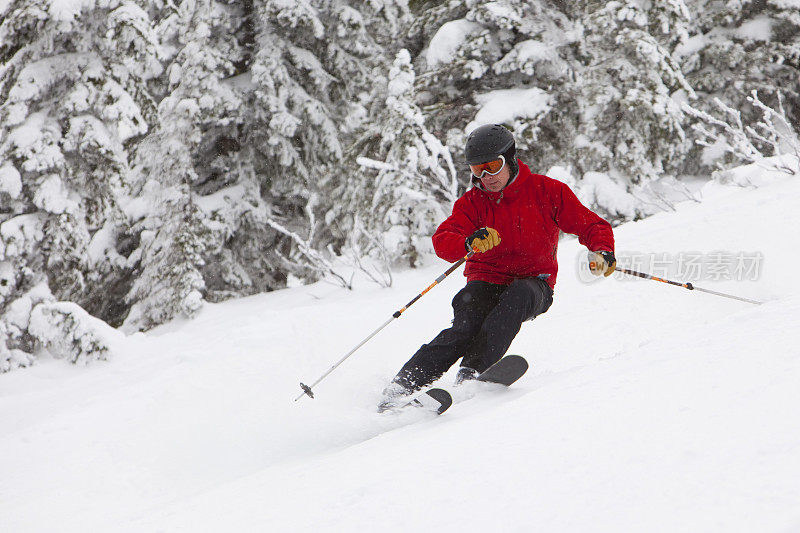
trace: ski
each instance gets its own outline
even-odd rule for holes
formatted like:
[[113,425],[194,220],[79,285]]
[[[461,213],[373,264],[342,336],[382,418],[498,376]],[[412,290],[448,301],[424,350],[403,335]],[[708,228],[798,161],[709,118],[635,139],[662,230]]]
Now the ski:
[[393,411],[398,411],[409,407],[418,408],[433,412],[439,415],[443,413],[452,405],[453,401],[452,397],[446,390],[439,388],[431,388],[423,393],[416,395],[404,404],[394,405],[390,402],[384,402],[379,405],[378,412]]
[[405,406],[411,406],[423,408],[433,411],[440,415],[446,411],[451,406],[453,402],[451,395],[445,390],[441,388],[433,388],[428,390],[424,393],[419,395],[406,404]]
[[[424,409],[440,415],[450,408],[453,403],[453,398],[447,390],[440,388],[432,388],[413,397],[404,404],[396,404],[388,400],[381,403],[378,407],[378,412],[397,411],[411,407]],[[493,383],[505,386],[510,386],[525,374],[529,367],[524,357],[517,355],[507,355],[475,378],[476,382]]]
[[494,383],[506,386],[510,386],[524,375],[529,368],[529,364],[522,356],[516,355],[507,355],[496,363],[479,375],[477,376],[476,380],[482,382]]

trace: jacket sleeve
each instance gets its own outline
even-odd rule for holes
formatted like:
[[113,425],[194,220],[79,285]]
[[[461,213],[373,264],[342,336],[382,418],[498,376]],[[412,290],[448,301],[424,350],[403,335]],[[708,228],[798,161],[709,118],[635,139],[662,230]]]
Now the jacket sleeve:
[[553,180],[555,190],[552,191],[552,200],[555,208],[554,219],[558,227],[564,232],[577,235],[580,243],[592,251],[607,251],[614,252],[614,238],[611,225],[606,221],[583,205],[574,193],[566,184]]
[[477,216],[468,199],[463,195],[455,202],[452,213],[437,229],[432,238],[435,252],[441,258],[449,262],[454,262],[466,256],[465,239],[477,229]]

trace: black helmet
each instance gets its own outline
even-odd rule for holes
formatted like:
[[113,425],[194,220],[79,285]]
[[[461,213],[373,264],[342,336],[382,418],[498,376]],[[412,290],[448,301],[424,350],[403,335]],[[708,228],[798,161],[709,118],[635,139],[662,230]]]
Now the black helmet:
[[516,166],[514,137],[510,131],[501,125],[497,124],[490,124],[481,126],[472,131],[467,138],[465,146],[465,155],[468,165],[478,164],[493,160],[503,155],[507,163],[513,166]]

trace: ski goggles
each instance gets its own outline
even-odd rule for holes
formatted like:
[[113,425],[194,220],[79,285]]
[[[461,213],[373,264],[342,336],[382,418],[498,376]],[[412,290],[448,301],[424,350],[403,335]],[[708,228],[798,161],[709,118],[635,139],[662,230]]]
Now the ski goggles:
[[474,177],[478,179],[482,178],[484,174],[487,174],[493,176],[499,173],[505,165],[505,159],[503,155],[500,155],[498,159],[493,160],[483,163],[469,166]]

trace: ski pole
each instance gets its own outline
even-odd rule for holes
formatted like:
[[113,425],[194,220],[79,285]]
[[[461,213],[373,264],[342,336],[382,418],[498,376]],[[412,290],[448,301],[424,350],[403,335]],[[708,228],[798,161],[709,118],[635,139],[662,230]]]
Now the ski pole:
[[685,288],[689,290],[695,290],[719,296],[733,299],[759,305],[763,303],[763,302],[710,290],[694,286],[691,282],[683,283],[667,280],[644,273],[618,267],[615,267],[615,270],[626,274],[650,280],[658,281],[664,283]]
[[430,290],[440,283],[467,260],[473,256],[476,251],[473,250],[452,265],[430,285],[416,296],[403,307],[397,311],[383,324],[352,349],[333,365],[321,376],[309,386],[301,382],[300,385],[303,392],[294,400],[297,401],[305,395],[313,399],[314,395],[312,389],[331,373],[357,350],[377,334],[395,319],[400,317],[405,311]]

